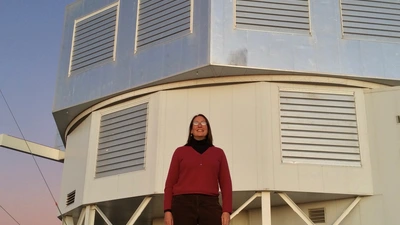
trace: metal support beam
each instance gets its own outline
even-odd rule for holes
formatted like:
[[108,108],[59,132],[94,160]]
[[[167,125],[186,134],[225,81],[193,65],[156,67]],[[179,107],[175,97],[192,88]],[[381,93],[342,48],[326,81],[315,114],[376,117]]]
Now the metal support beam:
[[150,196],[146,196],[141,203],[134,213],[130,219],[127,223],[127,225],[133,225],[141,214],[151,200],[153,198]]
[[77,225],[83,225],[83,224],[85,217],[85,208],[82,208],[80,215],[78,219]]
[[92,205],[88,205],[87,207],[86,205],[85,212],[85,218],[84,225],[94,225],[95,217],[95,210],[93,206]]
[[95,205],[94,208],[96,210],[106,223],[108,225],[112,225],[112,224],[108,219],[106,216],[99,207]]
[[238,214],[248,205],[256,198],[261,196],[261,193],[260,192],[256,192],[253,196],[244,203],[236,210],[230,215],[230,219],[232,219]]
[[64,216],[62,219],[62,225],[74,225],[73,218],[72,216]]
[[278,193],[283,200],[300,216],[303,220],[304,221],[305,221],[307,225],[315,225],[310,219],[288,196],[284,193]]
[[64,151],[62,151],[46,146],[42,145],[22,139],[10,136],[4,134],[0,134],[0,147],[2,147],[13,150],[19,151],[23,153],[30,154],[47,159],[59,162],[63,162],[65,157],[65,155]]
[[271,203],[270,192],[261,192],[261,202],[262,220],[262,225],[270,225],[272,224],[271,219]]
[[333,224],[334,225],[339,225],[342,221],[351,211],[356,205],[360,202],[361,198],[359,195],[348,207],[342,214]]

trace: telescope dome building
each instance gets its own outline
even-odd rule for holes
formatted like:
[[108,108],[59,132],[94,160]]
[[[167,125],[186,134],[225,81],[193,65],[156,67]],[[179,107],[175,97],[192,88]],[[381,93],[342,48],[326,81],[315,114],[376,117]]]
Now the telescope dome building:
[[64,26],[53,111],[53,115],[65,146],[65,155],[59,206],[62,213],[60,217],[65,225],[163,225],[163,189],[172,154],[177,147],[185,144],[188,124],[193,115],[201,113],[208,117],[212,126],[215,145],[223,149],[228,159],[233,185],[233,202],[234,212],[231,216],[233,225],[293,225],[297,224],[394,225],[399,221],[397,206],[400,201],[400,151],[400,2],[394,0],[120,0],[79,0],[66,7]]

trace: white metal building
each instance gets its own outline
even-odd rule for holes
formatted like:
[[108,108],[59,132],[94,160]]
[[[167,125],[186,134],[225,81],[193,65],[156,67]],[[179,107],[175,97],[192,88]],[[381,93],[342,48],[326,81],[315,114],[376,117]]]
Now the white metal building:
[[194,114],[203,113],[210,119],[216,145],[224,149],[230,165],[234,192],[234,210],[231,225],[293,225],[297,224],[388,225],[399,224],[397,206],[400,201],[400,149],[400,2],[396,0],[252,0],[80,0],[66,7],[64,30],[53,113],[66,148],[60,201],[61,217],[66,225],[140,224],[147,225],[163,224],[162,204],[164,183],[172,154],[176,147],[184,144],[189,121]]

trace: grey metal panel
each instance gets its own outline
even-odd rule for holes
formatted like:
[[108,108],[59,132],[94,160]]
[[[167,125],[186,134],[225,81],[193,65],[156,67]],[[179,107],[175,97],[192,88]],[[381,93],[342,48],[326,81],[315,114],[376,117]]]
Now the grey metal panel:
[[383,24],[392,22],[393,21],[398,22],[396,21],[400,19],[400,16],[396,15],[388,14],[390,15],[381,14],[377,14],[372,12],[358,11],[351,11],[347,10],[349,11],[342,11],[342,15],[346,17],[346,21],[366,21],[364,22]]
[[113,51],[108,49],[104,49],[106,50],[101,51],[87,57],[86,60],[81,59],[76,61],[77,63],[71,67],[71,72],[77,72],[82,69],[86,69],[89,66],[93,66],[98,64],[101,62],[110,60],[113,56]]
[[146,119],[141,116],[137,117],[133,117],[131,118],[127,121],[123,121],[123,120],[116,122],[112,124],[106,125],[101,127],[101,131],[102,133],[106,131],[117,129],[120,129],[122,125],[123,126],[126,127],[124,126],[132,125],[145,121],[145,120]]
[[[361,166],[361,160],[359,146],[355,105],[355,97],[351,94],[328,94],[312,92],[288,91],[280,91],[280,104],[282,155],[282,161],[285,163],[308,163],[328,165],[336,165]],[[315,113],[315,108],[325,110],[320,110]]]
[[132,154],[132,152],[135,152],[140,151],[143,149],[144,145],[139,145],[139,146],[131,148],[115,151],[103,151],[103,153],[99,152],[97,160],[103,160],[105,159],[119,157]]
[[160,42],[161,41],[166,41],[172,38],[174,38],[178,36],[183,35],[188,33],[188,29],[190,29],[190,24],[188,23],[183,26],[177,27],[179,29],[168,30],[167,32],[155,35],[150,38],[140,41],[140,44],[138,44],[138,47],[142,47],[146,46],[150,44],[155,44]]
[[146,2],[144,3],[140,10],[141,10],[140,15],[141,13],[144,19],[147,16],[151,16],[157,13],[157,14],[166,10],[180,5],[181,7],[186,0],[168,0],[166,1],[159,1],[153,4],[149,5],[145,4]]
[[372,25],[385,25],[396,26],[400,26],[400,16],[398,16],[398,21],[394,20],[375,19],[364,18],[356,17],[349,17],[347,18],[348,24],[351,24],[351,22],[366,23],[368,23]]
[[121,155],[124,157],[114,157],[101,160],[98,160],[97,165],[97,167],[101,167],[111,165],[116,165],[122,163],[128,162],[129,161],[136,160],[144,158],[144,152],[140,152],[136,153],[127,155]]
[[359,148],[357,147],[336,146],[324,146],[312,145],[308,145],[302,144],[304,145],[290,144],[282,144],[282,149],[291,150],[311,151],[320,152],[334,152],[353,153],[359,153]]
[[145,144],[145,140],[140,140],[136,141],[132,141],[127,143],[125,143],[118,145],[103,149],[99,149],[98,151],[98,155],[106,154],[107,153],[116,152],[128,149],[135,148],[140,146],[144,146]]
[[105,61],[113,59],[114,55],[114,40],[116,27],[117,5],[108,9],[95,14],[75,24],[75,30],[72,56],[70,68],[70,72],[75,73],[99,64]]
[[[356,134],[357,132],[357,128],[353,127],[331,127],[315,125],[301,124],[281,124],[281,129],[288,129],[304,131],[324,132],[329,132],[348,133],[352,133]],[[282,110],[281,113],[283,112]],[[283,116],[285,115],[280,115]]]
[[171,39],[190,32],[190,20],[191,22],[190,13],[191,9],[190,0],[169,0],[167,1],[149,1],[141,2],[139,8],[138,30],[137,39],[137,48],[139,48]]
[[360,159],[360,155],[358,154],[335,153],[308,152],[290,151],[286,151],[284,152],[283,153],[283,157],[290,157],[309,158],[327,159],[340,160],[348,160],[359,161]]
[[168,29],[172,29],[170,28],[175,26],[172,25],[178,26],[179,25],[177,24],[182,25],[188,22],[184,20],[190,17],[190,13],[188,12],[184,12],[186,13],[174,17],[174,20],[163,20],[158,23],[156,24],[158,25],[150,25],[152,24],[148,23],[149,26],[142,25],[144,26],[140,28],[143,30],[140,30],[141,34],[140,38],[143,38],[145,34],[148,34],[160,29],[168,27]]
[[135,108],[121,111],[111,115],[107,115],[102,118],[102,128],[112,124],[114,124],[118,121],[122,121],[135,118],[140,117],[146,114],[146,108],[142,106],[140,106],[141,108],[138,107],[137,109]]
[[308,12],[306,11],[297,11],[285,10],[283,11],[279,9],[263,8],[256,8],[248,6],[241,5],[240,7],[241,11],[237,11],[237,13],[249,12],[261,14],[276,15],[284,15],[289,17],[289,16],[302,18],[303,17],[308,17]]
[[[153,29],[150,30],[152,31],[148,31],[151,29],[143,30],[143,31],[138,38],[138,42],[140,42],[146,39],[152,38],[153,37],[157,35],[164,34],[168,32],[174,33],[175,31],[173,30],[179,29],[184,26],[189,24],[187,21],[183,20],[178,21],[170,23],[167,21],[170,24],[165,24],[164,26],[160,25],[157,25],[153,27],[148,27]],[[191,17],[187,17],[185,18],[189,18]],[[184,28],[187,29],[187,27]],[[149,32],[144,32],[147,31]]]
[[310,136],[304,138],[286,137],[282,136],[282,143],[302,144],[316,145],[331,146],[335,146],[354,147],[358,147],[358,141],[351,141],[339,139],[336,140],[319,138],[314,138]]
[[111,141],[105,142],[101,140],[99,140],[99,150],[100,150],[115,146],[122,144],[128,143],[136,141],[139,141],[145,138],[145,134],[144,133],[140,133],[136,134],[136,132],[134,136],[133,134],[132,136],[119,139],[116,139],[119,137],[116,137],[115,141]]
[[100,45],[94,46],[89,49],[85,51],[81,51],[80,53],[76,52],[74,52],[76,56],[76,57],[73,62],[76,65],[86,61],[91,58],[96,58],[100,55],[103,55],[107,53],[112,52],[111,48],[114,46],[114,42],[115,41],[111,40],[102,45]]
[[281,109],[287,110],[286,109],[290,110],[299,111],[320,112],[333,113],[342,113],[346,114],[347,113],[351,114],[353,111],[353,109],[349,108],[335,108],[319,106],[299,106],[295,105],[291,106],[285,105],[281,105]]
[[[107,24],[106,24],[103,26],[95,29],[91,31],[89,31],[83,35],[79,36],[80,37],[74,40],[75,46],[77,48],[81,48],[83,44],[85,46],[86,46],[88,42],[99,37],[110,36],[109,34],[113,34],[114,31],[115,33],[115,21],[112,22]],[[112,40],[114,39],[112,38],[108,38]]]
[[108,33],[110,34],[103,35],[99,37],[90,40],[86,40],[81,43],[76,45],[74,51],[75,54],[79,54],[83,52],[91,49],[100,47],[105,44],[114,42],[114,34],[112,33]]
[[278,31],[298,33],[309,33],[310,28],[309,19],[309,9],[307,0],[293,0],[289,1],[267,0],[259,0],[255,1],[245,0],[236,0],[236,28],[255,29],[260,29],[270,31]]
[[[282,113],[281,111],[281,116],[290,117],[312,118],[331,119],[336,119],[338,118],[338,114],[332,114],[313,112],[301,112],[295,111],[297,112],[291,111],[283,111]],[[356,120],[356,116],[355,115],[339,114],[341,120],[351,120],[355,121]]]
[[127,126],[121,127],[120,128],[106,131],[103,131],[100,136],[100,138],[102,138],[116,134],[125,132],[138,129],[143,128],[146,126],[146,121],[142,121],[142,122],[135,123]]
[[96,177],[100,177],[119,174],[123,172],[127,172],[144,169],[145,144],[146,136],[147,107],[148,103],[144,103],[139,105],[115,112],[102,116],[100,127],[100,131],[98,149],[98,154],[96,168]]
[[313,209],[308,209],[308,212],[310,220],[314,223],[325,223],[325,209],[323,208],[317,208]]
[[103,21],[106,21],[115,20],[116,14],[116,9],[117,8],[113,7],[106,10],[100,12],[92,16],[91,17],[77,23],[75,30],[77,32],[88,29],[88,28],[92,29],[101,25]]
[[[152,24],[159,23],[161,18],[163,20],[169,19],[173,19],[173,14],[176,13],[179,15],[180,14],[186,13],[188,12],[187,7],[190,6],[188,3],[183,3],[181,6],[180,4],[178,8],[170,8],[160,12],[152,16],[143,17],[139,18],[139,26],[138,30],[142,29],[142,26],[146,27]],[[147,24],[147,26],[143,26],[146,24]]]
[[343,22],[342,24],[344,37],[362,38],[365,37],[369,39],[393,41],[400,41],[400,2],[395,0],[387,1],[370,1],[348,0],[341,0]]
[[[121,162],[117,164],[113,164],[101,166],[98,166],[96,170],[96,177],[100,177],[98,175],[102,176],[101,175],[101,173],[113,171],[114,173],[114,175],[119,174],[121,174],[117,171],[120,169],[127,168],[131,168],[133,169],[136,166],[142,166],[143,164],[144,158],[140,158],[138,159],[127,161]],[[135,169],[138,170],[138,168]],[[143,167],[142,168],[143,170]]]
[[85,47],[89,45],[94,44],[93,41],[96,40],[102,40],[106,39],[110,40],[114,40],[115,33],[115,29],[114,27],[110,27],[108,28],[103,30],[99,32],[95,35],[93,36],[89,36],[85,38],[79,40],[75,40],[74,45],[75,43],[74,47],[76,46],[78,49],[82,47],[82,46],[86,46]]
[[[349,160],[345,160],[325,159],[318,159],[318,163],[317,164],[329,165],[340,166],[348,166],[359,167],[360,165],[360,163],[356,160],[357,161]],[[284,163],[295,163],[312,164],[316,164],[316,160],[314,159],[303,158],[297,157],[285,157],[283,160]]]
[[67,194],[66,205],[69,205],[75,202],[76,190],[73,191]]
[[[76,46],[78,47],[74,49],[74,54],[76,54],[78,55],[84,52],[89,51],[93,49],[95,49],[105,45],[112,45],[114,41],[114,40],[112,37],[111,39],[107,38],[98,38],[100,39],[96,39],[96,41],[94,41],[92,45],[86,45]],[[105,47],[108,48],[109,46]]]
[[[132,137],[131,133],[145,133],[146,129],[146,127],[143,127],[143,128],[132,130],[128,131],[130,132],[125,132],[112,135],[113,136],[103,137],[101,138],[101,142],[98,143],[102,144],[110,142],[114,142],[116,140],[120,140],[122,143],[127,137],[127,139],[131,138],[131,140],[136,140]],[[139,140],[145,137],[143,136],[145,135],[137,137],[138,141]]]
[[[142,166],[140,165],[135,165],[125,168],[120,168],[118,169],[119,173],[120,174],[130,172],[137,170],[141,170],[142,168]],[[97,177],[103,177],[115,175],[115,171],[113,170],[111,170],[107,172],[102,172],[97,175]]]
[[115,27],[116,19],[116,11],[110,18],[106,18],[98,23],[94,24],[91,26],[84,29],[78,30],[76,28],[75,33],[75,39],[76,41],[80,40],[85,37],[93,35],[93,34],[106,29],[107,28],[111,27]]
[[145,33],[149,31],[145,30],[146,29],[150,28],[154,25],[152,24],[158,24],[158,25],[171,23],[171,21],[184,19],[186,15],[187,16],[190,16],[190,12],[187,11],[185,7],[184,7],[181,9],[177,10],[170,13],[169,14],[170,19],[168,20],[164,20],[166,19],[162,16],[159,16],[157,19],[151,18],[148,18],[148,22],[151,19],[152,23],[145,23],[145,21],[143,20],[141,21],[142,23],[140,27],[141,32]]
[[314,138],[333,139],[352,140],[358,141],[358,135],[356,134],[348,134],[338,133],[340,134],[335,133],[317,132],[298,131],[288,130],[282,130],[281,133],[282,136],[300,138],[310,138],[308,137]]

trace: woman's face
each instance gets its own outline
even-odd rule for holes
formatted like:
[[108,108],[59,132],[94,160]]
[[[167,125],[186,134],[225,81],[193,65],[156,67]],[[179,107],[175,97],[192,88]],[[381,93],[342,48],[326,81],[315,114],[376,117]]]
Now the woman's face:
[[208,133],[208,125],[204,117],[200,116],[198,116],[194,118],[192,125],[191,134],[193,134],[194,139],[198,140],[202,140],[205,139]]

